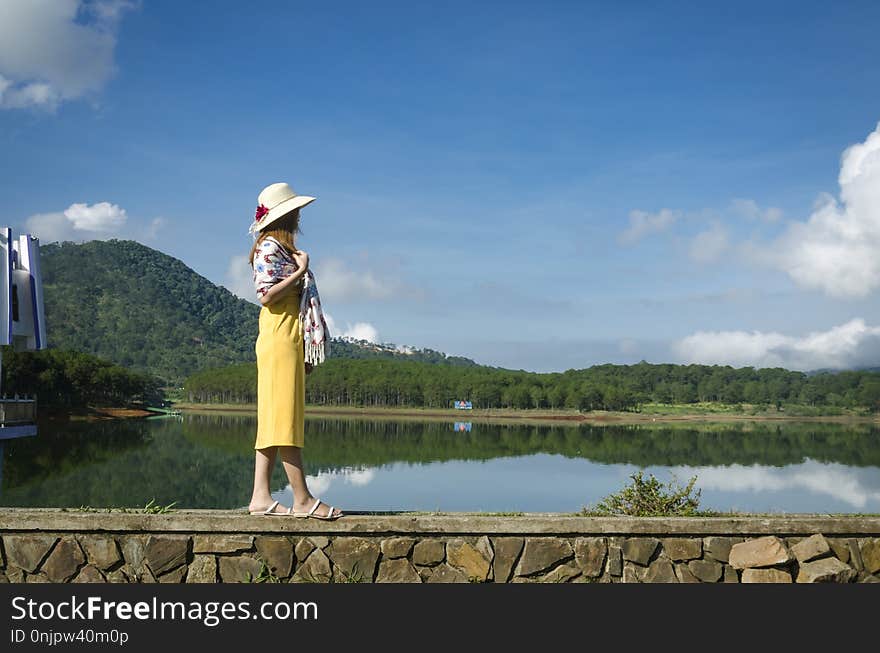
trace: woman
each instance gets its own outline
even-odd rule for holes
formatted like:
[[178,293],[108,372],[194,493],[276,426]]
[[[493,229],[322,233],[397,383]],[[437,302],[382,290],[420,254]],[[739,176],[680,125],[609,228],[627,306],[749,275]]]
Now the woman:
[[[266,187],[259,195],[256,215],[249,231],[254,234],[255,241],[250,254],[256,292],[262,306],[259,317],[259,333],[255,345],[258,372],[256,457],[253,493],[249,506],[249,513],[272,516],[285,515],[331,520],[343,516],[341,511],[310,494],[303,470],[301,450],[304,444],[305,373],[303,330],[300,309],[304,278],[308,273],[309,258],[307,252],[296,249],[295,240],[299,230],[300,208],[314,201],[314,197],[296,195],[287,183],[278,183]],[[287,510],[271,497],[270,476],[279,453],[293,492],[293,505]]]

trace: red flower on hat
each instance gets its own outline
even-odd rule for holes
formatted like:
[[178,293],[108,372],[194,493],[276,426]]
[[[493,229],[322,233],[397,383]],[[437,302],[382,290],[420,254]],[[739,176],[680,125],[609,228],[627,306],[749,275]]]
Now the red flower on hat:
[[269,213],[269,209],[261,203],[257,208],[255,214],[255,221],[259,222],[265,215]]

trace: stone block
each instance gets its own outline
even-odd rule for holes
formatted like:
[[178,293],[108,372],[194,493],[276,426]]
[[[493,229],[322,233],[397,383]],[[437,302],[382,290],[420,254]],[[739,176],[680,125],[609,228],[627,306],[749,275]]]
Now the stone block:
[[439,565],[432,568],[432,573],[427,582],[432,583],[468,583],[469,579],[459,570],[450,566],[444,562]]
[[[381,560],[376,578],[376,583],[421,583],[422,580],[418,573],[408,559],[404,558],[396,558],[398,559]],[[432,577],[437,574],[436,570]]]
[[125,565],[106,574],[106,579],[108,583],[119,584],[136,583],[137,579],[136,574]]
[[415,544],[415,539],[410,537],[392,537],[382,541],[381,546],[381,550],[383,558],[393,559],[396,558],[408,557]]
[[292,543],[288,538],[281,536],[259,536],[254,539],[258,557],[264,561],[272,574],[279,578],[287,578],[293,569],[294,559],[294,548]]
[[491,566],[491,554],[487,554],[485,545],[479,548],[460,538],[456,538],[447,542],[446,549],[446,558],[447,564],[462,571],[467,578],[482,582],[488,579]]
[[864,571],[864,566],[859,546],[858,540],[854,539],[850,539],[848,542],[848,547],[850,554],[850,559],[849,564],[858,572]]
[[30,573],[35,572],[57,541],[58,537],[42,535],[7,535],[3,537],[8,566],[13,566]]
[[668,558],[673,561],[684,561],[701,558],[702,554],[702,540],[690,538],[663,538],[661,542],[663,550]]
[[219,577],[222,583],[246,583],[251,582],[259,576],[262,569],[261,562],[252,557],[243,555],[241,556],[218,556]]
[[722,583],[740,583],[739,576],[736,569],[728,565],[725,565],[723,574]]
[[565,560],[573,555],[573,550],[568,541],[555,537],[530,537],[525,540],[524,548],[515,572],[515,576],[526,576],[542,572],[549,569],[558,563]]
[[86,554],[87,561],[99,569],[103,570],[107,570],[121,562],[122,558],[117,542],[113,537],[102,535],[84,535],[79,538],[80,543]]
[[575,562],[584,575],[588,577],[599,577],[602,573],[607,553],[607,545],[604,538],[600,537],[577,537],[574,542]]
[[658,539],[647,537],[634,537],[625,539],[622,547],[624,560],[633,562],[646,567],[659,544]]
[[187,573],[187,566],[183,565],[164,574],[158,578],[158,582],[164,584],[175,584],[184,582],[184,578]]
[[145,549],[145,560],[154,576],[158,577],[186,563],[190,544],[189,538],[184,536],[174,536],[154,535],[149,537]]
[[741,582],[744,583],[792,583],[792,578],[791,573],[787,571],[774,568],[748,568],[743,570]]
[[211,554],[195,554],[189,566],[186,578],[186,583],[192,584],[205,583],[218,583],[217,566],[217,562],[215,556]]
[[612,576],[618,577],[622,575],[623,568],[622,559],[622,550],[620,546],[609,544],[606,566],[606,573]]
[[851,582],[855,579],[857,572],[847,565],[835,557],[827,557],[800,564],[796,583],[817,583],[822,582],[845,583]]
[[380,544],[375,538],[345,537],[343,538],[335,538],[325,552],[334,566],[334,580],[345,581],[372,582],[380,554]]
[[71,582],[76,583],[107,583],[104,577],[98,569],[98,568],[91,564],[88,564],[83,567]]
[[569,582],[573,579],[581,575],[581,570],[573,564],[563,564],[555,568],[543,576],[541,580],[547,583],[564,583]]
[[864,570],[872,574],[880,572],[880,538],[867,538],[859,541],[859,547]]
[[730,551],[729,561],[732,566],[738,569],[767,567],[790,562],[793,558],[790,552],[781,539],[775,536],[767,536],[752,539],[733,545]]
[[121,537],[119,541],[120,547],[125,561],[135,573],[140,573],[142,568],[145,556],[147,537],[139,535],[127,535]]
[[712,583],[718,582],[722,578],[723,564],[714,560],[702,560],[692,560],[687,563],[688,568],[701,582]]
[[744,538],[738,537],[722,537],[713,536],[704,538],[703,543],[703,549],[706,556],[723,563],[729,562],[729,556],[732,546],[742,542]]
[[307,539],[309,539],[315,547],[322,550],[328,546],[330,542],[329,538],[325,536],[311,536]]
[[214,534],[195,535],[193,539],[193,553],[237,553],[251,551],[255,537],[251,535],[231,534],[220,533]]
[[641,583],[647,568],[639,566],[630,561],[625,561],[623,565],[622,583]]
[[842,538],[828,538],[829,545],[835,556],[843,562],[848,563],[850,559],[850,553],[847,539]]
[[140,573],[136,574],[136,582],[143,584],[152,584],[159,583],[154,573],[150,569],[147,564],[143,565]]
[[791,552],[795,556],[799,563],[804,563],[823,556],[831,552],[830,545],[824,536],[820,534],[815,534],[802,540],[790,547]]
[[85,555],[76,539],[71,536],[64,536],[55,546],[41,567],[41,571],[45,573],[49,580],[54,583],[65,582],[73,578],[85,562]]
[[17,567],[9,567],[5,570],[5,574],[9,583],[24,583],[26,574],[23,570]]
[[24,582],[29,584],[38,583],[51,583],[51,582],[46,575],[41,573],[35,574],[25,574],[25,578]]
[[671,562],[665,558],[656,558],[650,565],[642,578],[642,582],[647,583],[677,583],[678,581]]
[[697,583],[701,582],[698,578],[693,575],[686,563],[677,563],[674,568],[677,578],[680,583]]
[[319,548],[315,548],[298,568],[292,579],[295,582],[307,582],[328,583],[332,578],[330,561],[326,554]]
[[445,557],[445,545],[444,541],[437,539],[426,539],[420,541],[415,544],[412,552],[412,560],[415,565],[433,566],[443,561]]
[[524,546],[524,538],[520,537],[493,537],[492,542],[494,552],[493,569],[493,577],[496,582],[508,582],[512,571]]
[[295,545],[295,556],[298,561],[305,561],[316,548],[310,538],[303,538]]

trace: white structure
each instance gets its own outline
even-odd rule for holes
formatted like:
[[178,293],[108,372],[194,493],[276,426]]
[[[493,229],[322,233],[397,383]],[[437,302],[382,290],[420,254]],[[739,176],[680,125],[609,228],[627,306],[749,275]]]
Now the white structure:
[[[0,227],[0,345],[11,345],[15,351],[47,349],[42,281],[39,258],[39,239],[28,234],[21,235],[17,240],[13,239],[11,227]],[[14,400],[3,395],[0,399],[0,452],[2,452],[2,439],[36,435],[36,398],[21,398],[16,394]],[[0,359],[0,383],[2,383],[2,359]]]

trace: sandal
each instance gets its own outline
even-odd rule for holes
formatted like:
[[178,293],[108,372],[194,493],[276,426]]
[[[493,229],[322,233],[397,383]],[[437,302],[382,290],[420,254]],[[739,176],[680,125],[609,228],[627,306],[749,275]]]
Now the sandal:
[[288,508],[285,512],[284,510],[276,512],[274,511],[275,507],[280,505],[280,502],[276,500],[264,511],[250,511],[250,515],[278,516],[286,516],[291,514],[293,508]]
[[319,498],[315,498],[315,501],[311,508],[308,512],[293,512],[291,506],[291,513],[294,517],[311,518],[330,521],[335,520],[342,516],[342,513],[334,515],[335,508],[333,506],[329,506],[329,510],[327,515],[320,515],[315,512],[317,508],[322,502]]

